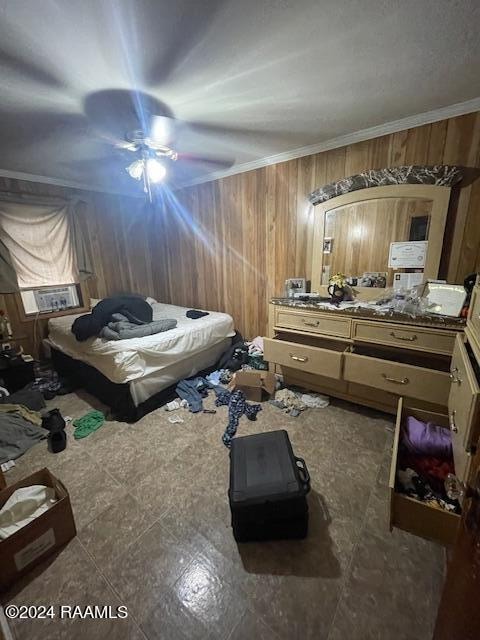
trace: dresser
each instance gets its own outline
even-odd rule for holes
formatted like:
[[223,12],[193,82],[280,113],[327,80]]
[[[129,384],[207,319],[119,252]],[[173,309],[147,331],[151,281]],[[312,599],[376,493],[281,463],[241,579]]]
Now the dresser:
[[468,320],[441,318],[408,318],[400,314],[379,315],[369,310],[325,308],[313,303],[303,303],[288,299],[273,299],[269,306],[269,335],[265,338],[264,355],[272,370],[283,375],[286,385],[296,385],[397,415],[390,477],[390,525],[444,544],[452,544],[461,518],[457,514],[433,507],[396,491],[396,473],[399,442],[402,425],[408,415],[449,428],[452,434],[456,476],[461,483],[469,478],[471,456],[480,438],[480,366],[480,286],[474,288]]

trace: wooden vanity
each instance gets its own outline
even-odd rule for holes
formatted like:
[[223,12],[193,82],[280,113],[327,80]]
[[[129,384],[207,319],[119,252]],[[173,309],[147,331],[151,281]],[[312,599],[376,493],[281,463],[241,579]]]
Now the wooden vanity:
[[456,320],[451,323],[409,319],[393,315],[382,316],[367,312],[331,309],[315,309],[315,304],[297,303],[275,298],[270,304],[269,323],[269,335],[265,342],[265,359],[276,365],[288,384],[309,385],[310,389],[390,412],[396,412],[399,396],[405,397],[433,405],[446,406],[450,389],[450,362],[458,336],[463,336],[464,324]]
[[360,310],[319,309],[315,304],[298,303],[288,299],[273,299],[269,308],[269,335],[265,339],[264,356],[274,371],[283,374],[286,385],[296,385],[397,415],[390,479],[390,525],[444,544],[452,544],[460,519],[460,515],[430,506],[395,490],[398,448],[402,424],[408,414],[451,429],[456,473],[458,481],[466,481],[469,476],[471,456],[480,438],[480,288],[478,284],[474,291],[468,320],[440,318],[408,318],[394,314],[383,316]]

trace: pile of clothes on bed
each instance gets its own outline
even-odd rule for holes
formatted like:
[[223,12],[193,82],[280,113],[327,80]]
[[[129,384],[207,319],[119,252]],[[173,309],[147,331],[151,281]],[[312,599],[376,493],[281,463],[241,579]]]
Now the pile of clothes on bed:
[[178,320],[172,319],[161,319],[153,322],[153,312],[152,307],[143,297],[132,295],[126,295],[102,299],[93,309],[92,312],[79,317],[73,322],[71,331],[78,341],[84,341],[92,337],[99,337],[109,340],[119,340],[143,337],[159,333],[175,328]]
[[412,416],[408,416],[402,430],[399,451],[399,462],[397,472],[397,489],[409,496],[426,503],[433,507],[459,513],[461,508],[457,500],[452,500],[446,495],[445,482],[448,476],[455,474],[451,434],[449,430],[429,422],[424,422]]

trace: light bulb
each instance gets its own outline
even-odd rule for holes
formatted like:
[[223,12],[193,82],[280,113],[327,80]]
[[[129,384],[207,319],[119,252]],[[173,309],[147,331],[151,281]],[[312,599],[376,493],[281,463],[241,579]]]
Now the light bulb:
[[155,158],[148,158],[146,161],[146,169],[148,180],[152,183],[157,183],[163,180],[166,174],[166,170],[163,164],[162,164]]
[[142,177],[144,164],[143,166],[143,160],[136,160],[130,164],[126,169],[126,170],[133,179],[140,180]]

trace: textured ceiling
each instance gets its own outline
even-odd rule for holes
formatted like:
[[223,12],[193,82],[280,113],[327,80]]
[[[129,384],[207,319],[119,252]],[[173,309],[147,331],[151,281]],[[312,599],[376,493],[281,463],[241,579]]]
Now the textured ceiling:
[[[95,186],[100,189],[125,191],[136,187],[124,171],[125,157],[94,132],[86,104],[103,90],[132,90],[136,109],[141,111],[144,92],[157,99],[180,120],[195,125],[179,127],[176,149],[232,159],[237,165],[334,138],[356,131],[475,98],[480,95],[480,1],[470,0],[80,0],[0,0],[0,169]],[[179,163],[169,171],[173,185],[193,179],[213,171],[210,165]],[[112,128],[121,135],[122,120],[112,104]]]

